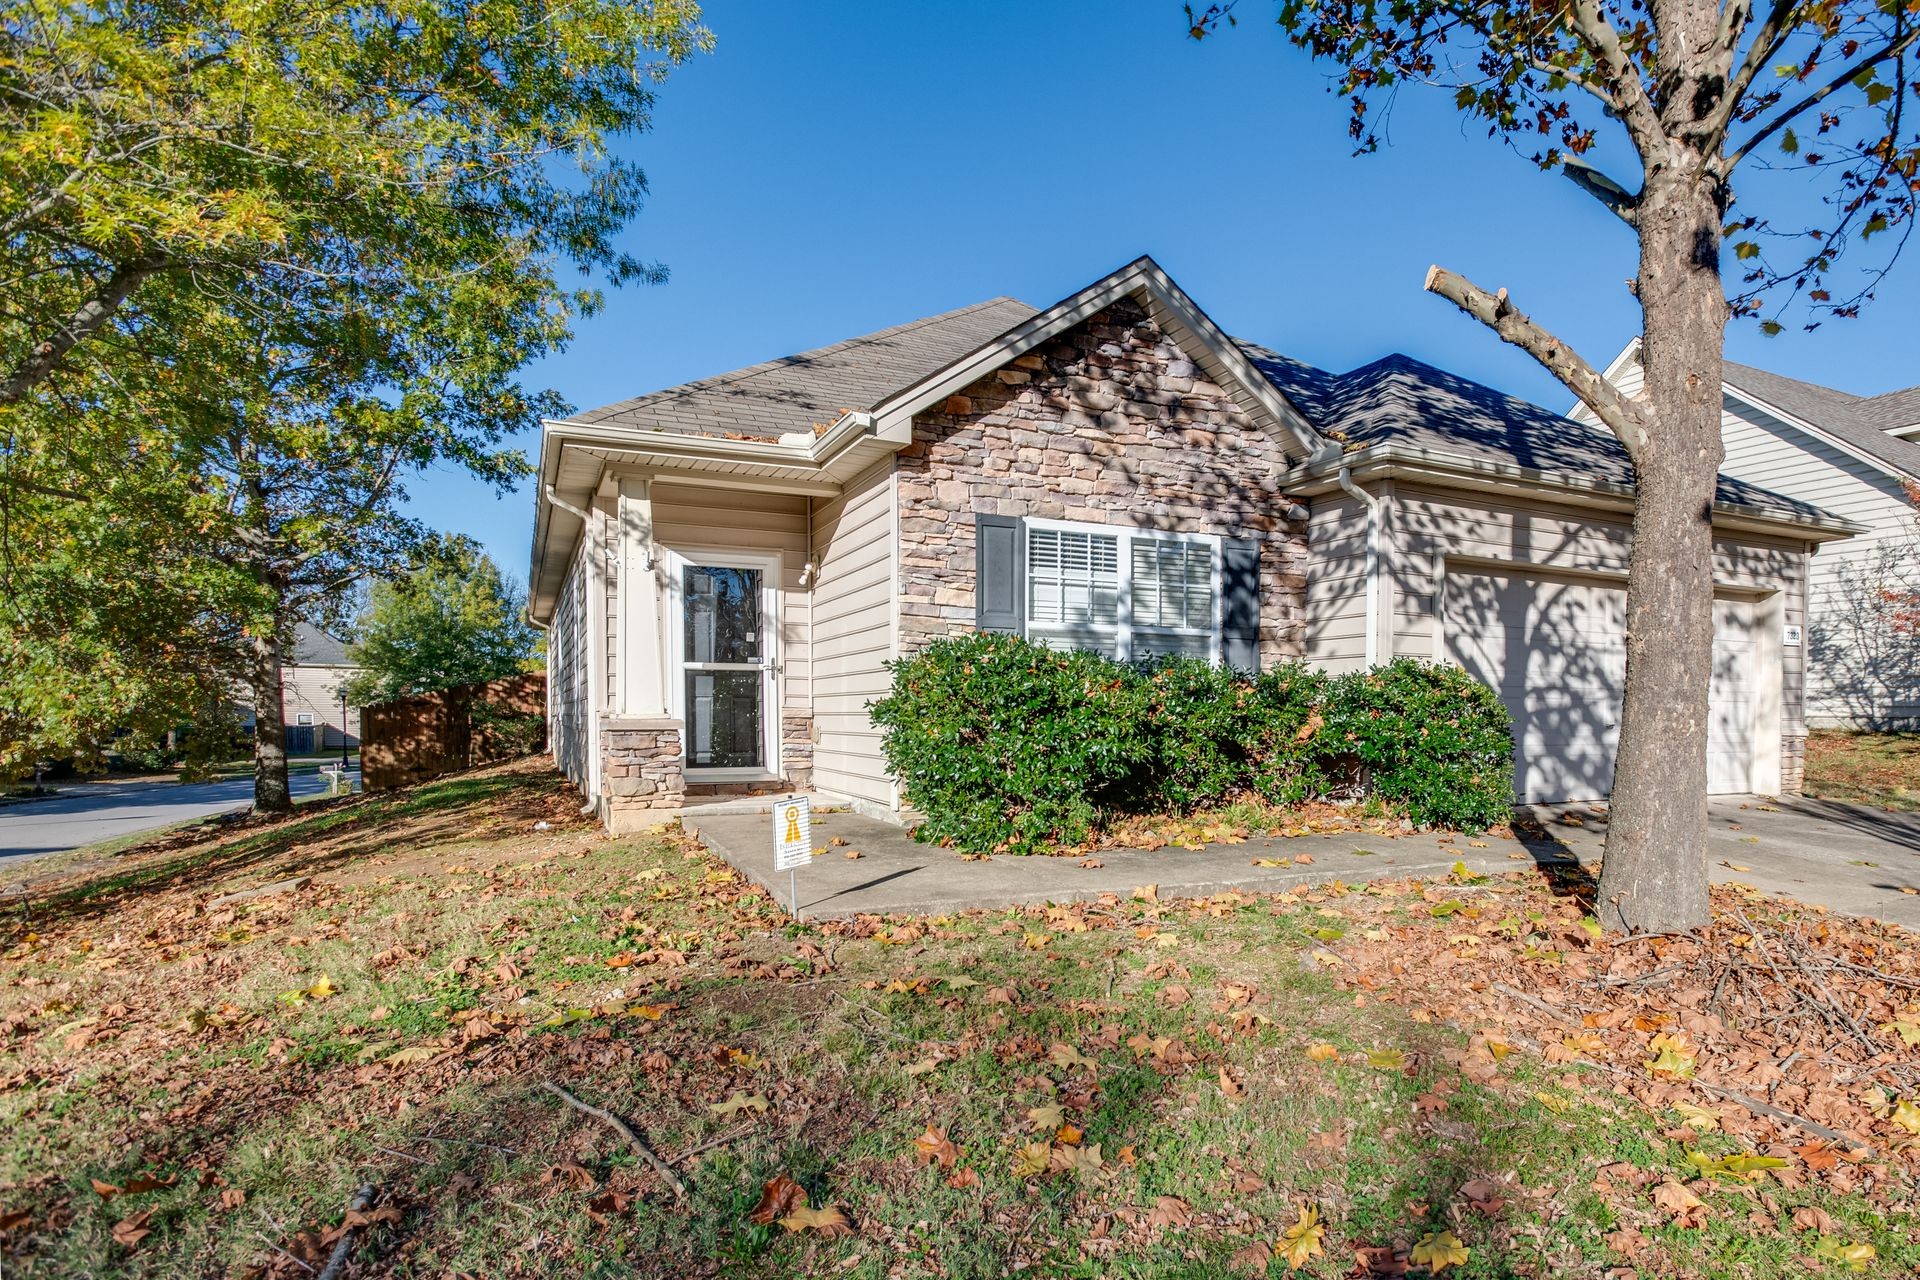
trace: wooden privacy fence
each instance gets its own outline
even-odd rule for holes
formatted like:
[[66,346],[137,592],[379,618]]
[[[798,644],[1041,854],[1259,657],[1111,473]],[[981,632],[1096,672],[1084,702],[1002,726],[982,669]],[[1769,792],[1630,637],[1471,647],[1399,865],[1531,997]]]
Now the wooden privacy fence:
[[369,791],[389,789],[423,781],[451,772],[546,749],[546,675],[534,673],[450,688],[361,708],[361,755],[363,787]]

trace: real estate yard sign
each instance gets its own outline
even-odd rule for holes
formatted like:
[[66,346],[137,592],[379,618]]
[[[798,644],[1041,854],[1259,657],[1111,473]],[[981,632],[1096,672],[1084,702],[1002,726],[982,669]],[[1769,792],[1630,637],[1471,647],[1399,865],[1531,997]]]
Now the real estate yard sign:
[[811,862],[812,851],[810,800],[805,797],[775,802],[772,808],[775,870],[789,872],[791,909],[794,919],[799,919],[797,892],[797,869]]

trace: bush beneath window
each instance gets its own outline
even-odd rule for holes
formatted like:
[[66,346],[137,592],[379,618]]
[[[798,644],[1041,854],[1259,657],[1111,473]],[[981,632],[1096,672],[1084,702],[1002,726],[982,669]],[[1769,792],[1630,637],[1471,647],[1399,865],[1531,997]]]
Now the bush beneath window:
[[926,815],[920,837],[981,851],[1034,852],[1086,842],[1106,821],[1132,813],[1189,813],[1251,795],[1277,806],[1372,795],[1398,806],[1418,825],[1481,829],[1507,818],[1512,790],[1509,716],[1494,694],[1456,669],[1400,660],[1372,671],[1336,678],[1290,663],[1252,678],[1193,658],[1166,658],[1129,666],[1087,653],[1063,653],[1011,636],[978,634],[940,640],[893,666],[893,691],[872,706],[887,761],[913,805]]

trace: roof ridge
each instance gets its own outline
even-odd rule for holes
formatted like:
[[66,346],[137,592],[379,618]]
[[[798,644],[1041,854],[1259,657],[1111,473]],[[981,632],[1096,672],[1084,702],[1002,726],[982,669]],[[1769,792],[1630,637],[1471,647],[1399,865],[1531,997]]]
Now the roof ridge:
[[[605,415],[611,412],[683,397],[699,391],[716,390],[757,375],[840,352],[862,344],[907,333],[932,324],[949,321],[1000,304],[1028,305],[1008,295],[999,296],[840,340],[836,342],[777,357],[739,368],[673,385],[588,410],[590,414]],[[575,413],[570,420],[581,421],[583,416]]]
[[1831,394],[1843,397],[1850,401],[1856,402],[1871,398],[1825,384],[1776,372],[1772,370],[1731,360],[1723,359],[1724,366],[1807,387]]

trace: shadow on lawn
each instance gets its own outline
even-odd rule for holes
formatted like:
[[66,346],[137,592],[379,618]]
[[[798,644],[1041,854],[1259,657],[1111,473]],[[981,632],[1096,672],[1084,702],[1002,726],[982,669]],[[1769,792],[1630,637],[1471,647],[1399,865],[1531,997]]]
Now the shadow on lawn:
[[90,918],[127,907],[146,895],[181,889],[204,892],[240,887],[247,874],[270,867],[275,878],[307,876],[339,869],[357,859],[392,850],[397,840],[426,849],[461,837],[503,834],[501,827],[549,818],[558,826],[577,808],[557,774],[511,766],[492,766],[391,793],[309,802],[290,815],[210,819],[114,855],[142,861],[131,868],[37,894],[30,891],[10,907],[8,914],[37,925]]

